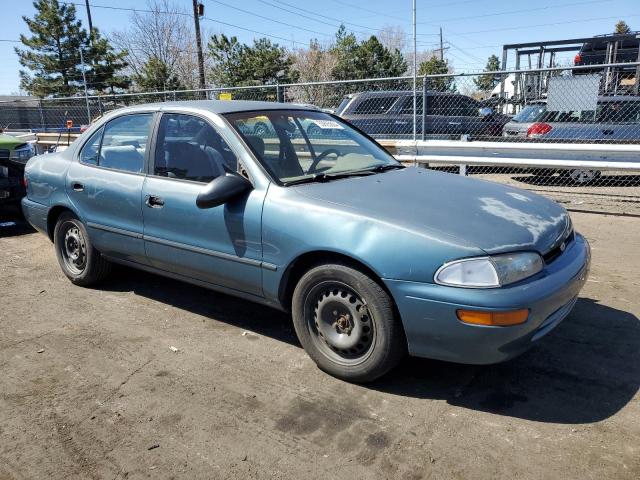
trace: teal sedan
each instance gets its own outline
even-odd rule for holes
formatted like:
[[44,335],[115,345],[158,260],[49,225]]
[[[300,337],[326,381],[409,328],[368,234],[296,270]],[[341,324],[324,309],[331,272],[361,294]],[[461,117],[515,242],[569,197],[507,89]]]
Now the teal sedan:
[[[568,212],[559,204],[530,192],[503,185],[425,169],[405,167],[363,132],[336,116],[300,105],[237,101],[198,101],[143,105],[114,111],[101,118],[64,152],[31,158],[26,166],[27,196],[22,203],[27,220],[52,240],[62,272],[77,286],[98,285],[116,263],[171,277],[290,312],[300,343],[322,370],[352,382],[369,382],[388,372],[407,354],[463,363],[486,364],[507,360],[527,350],[556,327],[571,311],[588,274],[591,253],[585,239],[574,230]],[[341,135],[308,135],[309,124]],[[268,126],[262,133],[246,127],[259,122]]]

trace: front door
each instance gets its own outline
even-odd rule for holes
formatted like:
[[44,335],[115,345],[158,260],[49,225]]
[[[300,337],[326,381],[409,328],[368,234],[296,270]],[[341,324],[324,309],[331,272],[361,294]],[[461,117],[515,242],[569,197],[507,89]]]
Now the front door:
[[143,224],[141,194],[144,181],[145,162],[151,127],[154,117],[154,113],[141,113],[120,116],[110,121],[91,136],[82,147],[77,160],[71,163],[67,174],[66,187],[70,200],[86,225],[93,245],[105,255],[139,263],[146,263],[146,257],[142,238]]
[[203,118],[187,114],[164,113],[160,121],[152,164],[143,188],[144,243],[148,259],[156,268],[216,285],[256,295],[262,296],[261,278],[261,216],[265,190],[254,190],[242,197],[211,209],[198,209],[195,199],[206,184],[227,171],[237,171],[238,159],[217,131]]

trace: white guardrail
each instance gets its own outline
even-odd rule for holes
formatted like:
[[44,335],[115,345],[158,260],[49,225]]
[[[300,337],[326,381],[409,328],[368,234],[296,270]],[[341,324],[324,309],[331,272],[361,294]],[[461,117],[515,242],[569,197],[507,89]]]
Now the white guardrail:
[[578,168],[583,169],[640,171],[640,145],[602,144],[584,144],[566,143],[560,144],[538,143],[488,142],[481,141],[473,142],[446,140],[378,140],[381,144],[391,152],[397,160],[417,164],[435,164],[458,165],[462,167],[470,165],[557,168]]

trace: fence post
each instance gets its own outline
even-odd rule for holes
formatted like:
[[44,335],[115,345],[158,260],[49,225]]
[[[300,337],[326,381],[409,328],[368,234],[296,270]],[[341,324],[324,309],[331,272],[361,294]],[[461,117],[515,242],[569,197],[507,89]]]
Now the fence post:
[[422,128],[421,139],[424,141],[426,138],[426,120],[428,104],[428,78],[426,74],[423,78],[423,95],[422,118]]
[[42,99],[39,99],[38,101],[38,105],[40,117],[41,129],[44,130],[45,128],[44,114],[43,110]]
[[276,84],[276,98],[277,102],[282,103],[283,101],[283,95],[282,86],[278,84]]
[[101,96],[98,96],[97,102],[98,100],[98,106],[99,114],[101,117],[104,113],[104,108],[101,100]]

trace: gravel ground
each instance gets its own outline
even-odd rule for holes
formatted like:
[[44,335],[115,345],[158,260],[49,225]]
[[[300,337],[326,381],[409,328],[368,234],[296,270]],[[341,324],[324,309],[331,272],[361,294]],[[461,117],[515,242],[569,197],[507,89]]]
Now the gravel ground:
[[75,287],[60,273],[50,241],[21,224],[0,228],[0,479],[247,478],[408,478],[492,478],[640,479],[640,297],[640,260],[637,254],[640,222],[637,218],[573,213],[574,225],[589,238],[593,248],[592,274],[574,311],[552,334],[522,357],[504,364],[479,368],[411,358],[379,382],[366,386],[349,385],[320,372],[300,348],[287,315],[220,294],[145,273],[120,268],[99,290]]

